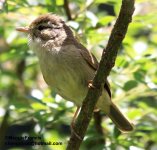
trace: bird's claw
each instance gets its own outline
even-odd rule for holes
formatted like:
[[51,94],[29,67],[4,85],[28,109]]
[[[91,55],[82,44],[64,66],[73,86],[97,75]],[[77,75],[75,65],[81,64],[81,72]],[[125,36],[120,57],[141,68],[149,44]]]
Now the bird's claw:
[[95,89],[95,86],[93,86],[93,80],[89,80],[88,83],[88,88],[92,88]]

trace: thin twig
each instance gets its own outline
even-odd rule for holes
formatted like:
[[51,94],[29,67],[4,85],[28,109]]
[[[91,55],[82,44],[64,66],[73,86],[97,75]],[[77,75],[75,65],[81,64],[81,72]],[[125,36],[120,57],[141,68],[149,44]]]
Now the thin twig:
[[68,0],[64,0],[64,7],[66,14],[68,18],[68,20],[72,20],[72,18],[69,6],[69,1]]

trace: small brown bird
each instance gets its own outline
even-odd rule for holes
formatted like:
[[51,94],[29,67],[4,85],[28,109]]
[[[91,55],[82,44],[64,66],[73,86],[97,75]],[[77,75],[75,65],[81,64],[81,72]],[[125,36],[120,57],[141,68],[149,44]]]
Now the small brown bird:
[[[32,22],[29,27],[20,27],[16,29],[19,31],[28,33],[29,45],[31,49],[35,52],[38,57],[42,73],[45,80],[48,85],[56,90],[56,92],[64,98],[75,103],[79,108],[81,105],[83,100],[87,94],[89,81],[93,79],[95,72],[99,65],[96,59],[81,43],[77,41],[73,34],[71,30],[59,16],[52,14],[47,14],[39,17]],[[133,130],[133,126],[124,116],[117,107],[111,100],[111,94],[109,86],[107,82],[106,82],[102,93],[96,105],[96,107],[105,112],[111,119],[120,130],[125,132]]]

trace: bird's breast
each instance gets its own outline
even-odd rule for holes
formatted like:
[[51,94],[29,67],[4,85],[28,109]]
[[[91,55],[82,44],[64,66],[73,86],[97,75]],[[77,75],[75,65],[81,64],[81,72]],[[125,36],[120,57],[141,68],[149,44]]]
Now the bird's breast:
[[94,75],[94,72],[91,72],[88,66],[85,62],[84,60],[77,50],[72,46],[69,47],[55,48],[52,50],[48,50],[39,56],[40,64],[43,75],[44,78],[47,83],[47,84],[56,89],[57,93],[58,93],[64,98],[73,102],[77,105],[81,105],[82,102],[87,92],[88,88],[87,88],[89,77],[90,76]]

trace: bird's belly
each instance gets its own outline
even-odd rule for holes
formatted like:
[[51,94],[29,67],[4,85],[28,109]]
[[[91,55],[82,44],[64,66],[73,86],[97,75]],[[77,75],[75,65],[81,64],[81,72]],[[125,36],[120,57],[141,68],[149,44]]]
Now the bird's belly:
[[[68,100],[74,103],[78,106],[81,106],[82,102],[84,99],[87,93],[88,89],[88,80],[92,79],[89,76],[88,78],[86,74],[81,75],[78,68],[75,72],[70,68],[65,66],[63,67],[65,68],[59,67],[61,66],[55,67],[45,68],[45,64],[43,68],[41,64],[41,67],[43,74],[45,80],[49,86],[55,89],[57,93],[67,100]],[[103,89],[102,94],[99,99],[96,106],[103,111],[108,114],[109,112],[109,106],[111,103],[110,97],[105,89],[104,91]],[[57,69],[57,70],[54,69],[58,68]],[[82,79],[81,77],[82,75]]]
[[74,85],[73,81],[71,81],[67,83],[64,84],[69,84],[69,86],[62,84],[62,87],[59,87],[59,85],[56,89],[56,92],[60,95],[67,100],[68,100],[75,103],[77,106],[81,106],[82,102],[83,101],[85,97],[87,92],[87,88],[82,86],[76,85]]
[[67,100],[74,102],[77,106],[81,106],[82,102],[85,97],[87,93],[88,87],[88,80],[80,78],[79,70],[75,71],[71,70],[71,68],[67,67],[64,66],[64,68],[60,66],[56,67],[45,68],[45,64],[43,68],[41,64],[41,68],[43,75],[43,76],[45,80],[48,85],[56,90],[56,94],[57,93]]

